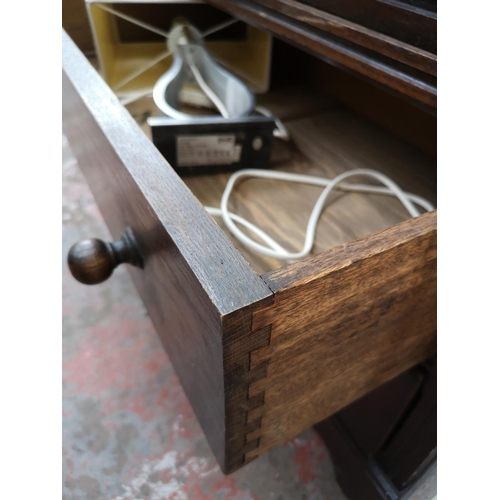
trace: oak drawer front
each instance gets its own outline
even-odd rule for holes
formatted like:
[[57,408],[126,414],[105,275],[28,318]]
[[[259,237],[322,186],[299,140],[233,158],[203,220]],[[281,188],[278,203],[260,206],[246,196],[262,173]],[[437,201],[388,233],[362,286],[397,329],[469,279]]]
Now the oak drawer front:
[[262,280],[249,266],[140,129],[132,118],[69,38],[63,33],[63,129],[113,237],[118,240],[126,227],[132,227],[145,259],[144,269],[129,268],[134,282],[159,334],[221,467],[226,460],[224,446],[226,442],[222,333],[222,318],[239,309],[249,308],[271,297],[272,293]]
[[130,268],[131,274],[223,472],[229,473],[419,362],[435,351],[435,268],[436,216],[434,212],[260,276],[252,269],[148,139],[68,37],[63,34],[63,127],[74,153],[88,181],[113,238],[118,239],[126,227],[132,228],[145,261],[144,269]]

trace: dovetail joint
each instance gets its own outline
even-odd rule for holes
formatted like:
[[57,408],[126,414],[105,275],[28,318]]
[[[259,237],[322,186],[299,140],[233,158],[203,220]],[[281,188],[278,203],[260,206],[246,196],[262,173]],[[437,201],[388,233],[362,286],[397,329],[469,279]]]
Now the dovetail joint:
[[244,380],[247,385],[247,398],[245,404],[245,412],[246,410],[244,433],[245,434],[244,445],[242,449],[242,459],[243,463],[247,463],[254,459],[256,456],[248,457],[247,454],[259,447],[261,438],[262,413],[265,400],[265,390],[259,390],[262,385],[263,380],[267,377],[269,359],[265,356],[269,351],[271,335],[271,325],[252,331],[252,334],[261,337],[264,341],[259,348],[249,352],[249,358],[248,363],[249,369],[245,374]]

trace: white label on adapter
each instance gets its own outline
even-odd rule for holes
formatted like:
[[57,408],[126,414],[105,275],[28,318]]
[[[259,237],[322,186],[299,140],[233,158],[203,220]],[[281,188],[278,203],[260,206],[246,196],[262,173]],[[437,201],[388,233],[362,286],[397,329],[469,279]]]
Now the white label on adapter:
[[235,134],[225,134],[223,135],[188,135],[176,137],[177,155],[177,165],[181,167],[216,165],[228,165],[238,161],[241,154],[241,146],[235,144]]
[[240,161],[242,148],[242,144],[235,144],[234,151],[234,162],[238,163]]

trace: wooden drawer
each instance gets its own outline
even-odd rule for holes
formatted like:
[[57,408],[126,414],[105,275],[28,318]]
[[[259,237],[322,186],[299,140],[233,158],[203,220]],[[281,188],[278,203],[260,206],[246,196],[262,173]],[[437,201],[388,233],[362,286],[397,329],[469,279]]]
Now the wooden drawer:
[[[145,261],[144,269],[130,267],[131,275],[223,471],[227,474],[328,416],[431,355],[436,349],[436,211],[394,224],[403,218],[393,204],[370,204],[375,226],[360,225],[364,237],[336,245],[324,238],[315,250],[332,247],[295,263],[279,267],[276,262],[254,259],[247,251],[237,249],[199,202],[210,203],[210,183],[223,183],[224,177],[185,178],[185,182],[175,173],[70,39],[63,33],[63,127],[113,237],[118,240],[127,226],[132,228]],[[370,167],[384,169],[404,185],[404,179],[418,183],[433,161],[384,133],[374,135],[366,152]],[[325,115],[320,129],[333,134],[334,140],[312,149],[319,165],[324,155],[336,155],[351,169],[364,140],[363,127],[373,131],[377,127],[357,122],[353,114],[342,110]],[[286,189],[272,192],[279,206],[292,192]],[[296,155],[293,169],[314,169],[301,157]],[[350,208],[361,205],[358,198],[354,205],[344,205],[342,217],[355,217]],[[290,121],[300,137],[299,128],[309,129],[308,121]],[[372,232],[385,215],[386,230]],[[344,149],[331,152],[328,148],[339,143]],[[282,106],[285,117],[287,106],[277,99],[275,107]],[[299,113],[307,98],[293,108]],[[298,139],[291,152],[302,147]],[[347,151],[353,151],[355,156],[343,158]],[[335,129],[336,119],[341,121],[340,129]],[[388,156],[380,155],[381,148],[388,151]],[[402,158],[411,164],[407,171]]]

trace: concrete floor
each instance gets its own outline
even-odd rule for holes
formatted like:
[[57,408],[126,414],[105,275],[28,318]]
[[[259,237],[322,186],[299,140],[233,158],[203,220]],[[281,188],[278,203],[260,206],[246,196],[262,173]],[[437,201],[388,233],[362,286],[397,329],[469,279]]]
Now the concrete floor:
[[63,458],[63,499],[166,500],[210,499],[221,500],[306,500],[346,500],[334,479],[334,471],[325,446],[313,430],[309,430],[227,477],[223,476],[164,350],[124,267],[119,268],[108,282],[92,287],[79,284],[70,275],[65,262],[66,255],[72,243],[87,237],[110,238],[107,230],[89,189],[66,142],[63,137]]

